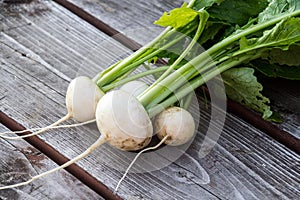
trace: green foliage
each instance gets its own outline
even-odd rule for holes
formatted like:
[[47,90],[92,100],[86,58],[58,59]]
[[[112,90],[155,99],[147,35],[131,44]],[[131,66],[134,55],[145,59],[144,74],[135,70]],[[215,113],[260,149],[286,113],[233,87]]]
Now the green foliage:
[[288,50],[284,50],[277,48],[275,48],[271,49],[263,54],[262,58],[269,62],[269,63],[274,64],[284,65],[291,66],[296,66],[300,67],[300,46],[298,45],[291,45]]
[[300,46],[296,45],[291,45],[288,50],[284,50],[277,48],[271,49],[263,54],[261,59],[252,61],[249,66],[251,66],[259,71],[265,75],[269,77],[277,78],[278,77],[293,80],[300,80]]
[[223,2],[218,5],[219,4],[217,4],[207,9],[210,14],[212,18],[227,22],[227,23],[242,26],[248,23],[249,19],[254,18],[262,11],[263,11],[267,4],[267,0],[242,0],[244,1],[238,0],[224,0]]
[[193,6],[193,7],[195,10],[199,10],[205,8],[206,8],[206,9],[210,7],[214,4],[215,4],[219,5],[220,3],[224,1],[225,0],[196,0]]
[[289,18],[280,22],[273,28],[264,32],[263,36],[259,38],[254,42],[254,40],[251,41],[252,44],[244,48],[247,49],[254,49],[270,47],[285,49],[288,49],[289,46],[295,43],[300,41],[300,19],[298,18]]
[[260,60],[255,60],[250,63],[250,67],[251,66],[262,73],[266,76],[274,78],[278,78],[276,77],[292,80],[300,80],[300,66],[295,66],[281,65],[274,63],[273,64],[265,60],[259,59]]
[[254,75],[254,69],[250,68],[243,67],[241,68],[233,68],[226,71],[221,75],[225,84],[226,89],[226,93],[231,99],[259,112],[263,113],[263,119],[267,119],[271,117],[273,113],[270,109],[269,105],[270,101],[269,99],[261,94],[262,88],[263,90],[262,84],[258,83],[257,79]]
[[163,14],[160,19],[154,22],[154,24],[155,24],[166,27],[167,26],[174,27],[172,28],[178,29],[185,26],[195,20],[198,16],[198,12],[188,7],[187,6],[185,2],[184,5],[182,7],[173,9],[169,13],[165,12]]
[[270,3],[263,12],[260,13],[258,19],[259,23],[265,22],[277,17],[281,16],[285,14],[291,13],[297,10],[300,10],[300,1],[298,0],[273,0],[275,1],[270,1]]

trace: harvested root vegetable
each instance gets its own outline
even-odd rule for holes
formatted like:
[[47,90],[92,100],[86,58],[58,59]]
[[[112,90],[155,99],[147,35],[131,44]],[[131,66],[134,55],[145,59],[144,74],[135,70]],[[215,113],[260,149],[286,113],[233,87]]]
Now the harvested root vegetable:
[[[52,124],[42,128],[34,129],[27,129],[22,131],[8,132],[1,133],[0,136],[7,139],[11,139],[16,140],[36,135],[40,134],[50,129],[57,128],[67,128],[79,126],[94,122],[95,122],[95,113],[97,104],[104,94],[100,89],[90,78],[83,76],[79,76],[72,80],[69,85],[66,94],[66,105],[68,113],[63,117],[57,121]],[[71,118],[73,118],[77,121],[83,123],[75,124],[71,125],[59,126],[58,125]],[[4,134],[13,133],[22,133],[30,131],[34,131],[39,130],[29,134],[21,136],[17,136],[13,137],[7,136]]]
[[145,152],[150,150],[154,150],[160,147],[164,143],[171,146],[177,146],[185,144],[193,138],[195,131],[195,123],[193,118],[191,114],[186,110],[180,107],[172,106],[163,111],[155,117],[154,122],[154,127],[155,133],[161,141],[155,146],[144,149],[137,154],[130,164],[115,188],[116,193],[118,189],[128,173],[130,169],[136,161],[141,154]]
[[96,112],[96,120],[99,131],[106,137],[109,143],[113,146],[123,150],[129,151],[138,150],[143,148],[148,145],[150,141],[152,136],[153,130],[152,124],[147,112],[137,99],[132,95],[128,93],[121,90],[117,90],[107,93],[99,102]]
[[96,111],[96,119],[98,127],[102,134],[100,136],[95,143],[94,143],[81,154],[62,165],[58,167],[33,177],[29,180],[21,183],[0,187],[0,190],[5,189],[12,188],[28,184],[35,180],[67,167],[87,156],[100,146],[107,142],[116,148],[128,151],[132,151],[141,149],[148,145],[152,137],[153,129],[151,121],[145,109],[138,101],[135,97],[121,90],[118,90],[105,94],[98,104]]
[[83,76],[80,76],[71,81],[71,82],[68,87],[66,95],[66,106],[68,110],[68,114],[67,116],[74,118],[76,121],[83,122],[95,119],[95,114],[97,105],[99,100],[104,96],[104,92],[100,90],[100,89],[92,80],[87,77]]
[[154,128],[155,132],[160,140],[161,140],[167,136],[167,138],[164,143],[171,146],[176,146],[184,144],[191,140],[193,138],[195,131],[195,124],[194,120],[192,116],[189,112],[184,109],[180,107],[170,107],[163,111],[155,117]]
[[128,82],[123,85],[121,85],[123,86],[119,89],[122,90],[131,94],[136,97],[146,90],[148,87],[149,86],[145,83],[141,81],[136,80]]

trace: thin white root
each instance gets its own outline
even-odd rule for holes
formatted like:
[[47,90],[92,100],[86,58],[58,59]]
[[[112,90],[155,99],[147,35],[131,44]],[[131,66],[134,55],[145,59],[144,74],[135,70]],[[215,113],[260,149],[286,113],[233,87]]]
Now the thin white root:
[[20,131],[9,131],[0,133],[0,136],[7,134],[18,134],[28,132],[37,131],[42,129],[45,127],[41,128],[37,128],[27,129]]
[[129,171],[132,167],[133,165],[141,154],[145,152],[150,150],[154,150],[158,148],[160,146],[167,140],[169,136],[167,134],[158,144],[152,147],[151,147],[144,149],[138,153],[132,161],[131,163],[126,170],[122,177],[119,181],[114,191],[116,194],[119,187],[120,186],[122,181],[124,180],[127,175]]
[[78,161],[83,158],[87,156],[92,152],[98,147],[103,144],[107,141],[105,137],[101,135],[94,144],[93,144],[81,154],[71,160],[60,166],[53,169],[40,174],[33,177],[29,180],[21,183],[11,185],[0,187],[0,190],[8,189],[26,185],[36,180],[52,173],[65,168]]
[[[36,135],[40,134],[48,130],[52,129],[67,128],[71,128],[81,126],[92,123],[96,121],[96,119],[95,119],[80,123],[68,125],[62,125],[58,126],[57,124],[62,123],[62,122],[67,120],[66,115],[65,117],[54,123],[46,127],[42,128],[27,129],[22,131],[6,132],[0,133],[0,137],[7,139],[14,140],[18,140]],[[31,131],[34,130],[39,130],[39,131],[24,135],[20,136],[7,136],[3,134],[9,134],[14,133],[19,134],[17,133],[22,133],[26,132]]]
[[[57,121],[52,124],[47,126],[43,128],[25,129],[27,130],[18,131],[6,132],[0,133],[0,137],[6,138],[9,139],[9,137],[3,135],[5,134],[18,133],[22,133],[27,132],[33,130],[40,130],[38,131],[27,135],[36,135],[46,131],[50,129],[67,120],[71,118],[71,116],[69,113]],[[17,139],[23,136],[18,136],[16,137],[12,137],[10,138],[15,138]]]

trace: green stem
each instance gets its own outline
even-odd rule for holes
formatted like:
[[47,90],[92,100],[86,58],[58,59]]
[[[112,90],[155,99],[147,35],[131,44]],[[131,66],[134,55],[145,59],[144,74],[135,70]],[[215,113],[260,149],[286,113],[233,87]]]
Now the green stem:
[[[122,71],[123,68],[127,66],[142,55],[149,49],[159,42],[161,40],[169,35],[171,35],[175,32],[177,32],[171,27],[167,27],[166,29],[153,40],[145,46],[132,54],[126,58],[112,65],[105,70],[101,73],[100,73],[93,78],[93,81],[97,83],[100,87],[104,85],[108,82],[116,78],[116,75],[118,71]],[[188,5],[187,7],[191,7],[195,4],[195,0],[191,0]]]
[[100,80],[103,75],[106,74],[119,64],[121,61],[119,61],[117,62],[105,69],[93,78],[93,81],[96,83]]
[[[123,74],[117,77],[119,78],[117,78],[110,83],[110,84],[114,84],[119,82],[124,79],[131,74],[134,70],[135,69],[133,69],[129,71],[125,71],[125,73],[121,73]],[[102,91],[104,91],[103,88],[105,86],[101,87]]]
[[[111,81],[115,79],[130,70],[134,69],[148,60],[152,58],[164,50],[174,45],[179,41],[185,37],[184,33],[183,35],[182,33],[180,36],[168,43],[152,52],[139,58],[137,58],[137,60],[130,64],[128,63],[125,67],[125,65],[121,68],[119,69],[115,68],[108,73],[100,79],[97,83],[98,86],[102,88],[105,84],[107,84]],[[192,28],[188,33],[192,32],[193,30]]]
[[209,64],[210,59],[208,57],[205,61],[204,59],[203,62],[197,66],[194,66],[192,61],[183,66],[188,66],[186,65],[193,67],[189,70],[182,70],[182,68],[180,68],[171,74],[159,83],[148,92],[139,96],[138,97],[138,98],[142,105],[147,108],[159,103],[160,101],[164,99],[174,91],[181,86],[187,82],[188,82],[191,76],[196,73],[200,74],[203,70],[199,69],[201,64],[201,66],[205,66],[205,64]]
[[[146,70],[152,70],[152,69],[149,64],[144,63],[143,65]],[[156,80],[159,76],[159,75],[155,73],[151,75],[154,76],[152,77]]]
[[[118,62],[110,67],[102,73],[98,74],[93,80],[98,84],[96,85],[102,86],[104,85],[108,82],[115,78],[116,73],[137,59],[142,55],[149,49],[159,42],[161,40],[169,35],[173,35],[172,34],[177,31],[171,27],[167,27],[166,29],[153,40],[145,46],[121,61]],[[191,0],[188,5],[187,7],[191,7],[195,4],[195,0]]]
[[194,79],[187,83],[183,86],[176,92],[168,98],[166,99],[162,102],[156,105],[147,108],[150,117],[152,117],[163,111],[163,110],[176,102],[197,88],[202,85],[216,76],[229,69],[242,63],[247,60],[252,59],[259,57],[259,56],[246,55],[243,57],[238,58],[240,59],[234,60],[229,60],[223,63],[222,63],[218,66],[218,70],[214,68],[208,71],[204,74],[198,77],[195,77]]
[[145,53],[160,41],[160,40],[169,35],[171,35],[176,31],[170,27],[167,27],[164,31],[153,40],[142,48],[132,54],[126,58],[124,59],[112,69],[107,73],[100,78],[97,83],[98,85],[102,86],[104,85],[115,78],[117,73],[130,64],[135,60]]
[[[180,55],[170,67],[170,68],[163,73],[149,88],[140,95],[141,96],[149,91],[154,87],[166,77],[174,70],[177,66],[186,56],[194,46],[197,42],[203,31],[205,27],[206,26],[204,26],[208,18],[208,15],[206,11],[201,11],[204,13],[201,13],[200,18],[200,22],[198,26],[197,30],[189,45],[187,47]],[[202,18],[203,16],[203,20]]]
[[192,7],[194,4],[196,0],[191,0],[188,5],[187,7]]
[[193,96],[194,92],[193,94],[192,92],[188,94],[187,98],[186,98],[182,107],[183,109],[188,110],[189,107],[192,101]]
[[105,92],[106,92],[112,89],[120,86],[126,83],[143,77],[146,76],[150,75],[167,70],[168,68],[168,66],[164,66],[166,67],[161,67],[142,72],[138,74],[125,78],[115,83],[112,83],[108,85],[102,87],[102,91]]

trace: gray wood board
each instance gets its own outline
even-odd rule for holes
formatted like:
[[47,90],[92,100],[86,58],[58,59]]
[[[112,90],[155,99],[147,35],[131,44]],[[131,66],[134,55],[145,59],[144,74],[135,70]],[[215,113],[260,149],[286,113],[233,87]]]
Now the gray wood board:
[[300,140],[300,85],[300,81],[296,81],[279,79],[267,79],[261,81],[264,86],[264,93],[270,97],[272,107],[276,112],[280,113],[282,117],[283,123],[277,124],[280,128],[292,134]]
[[184,1],[179,0],[169,1],[171,0],[163,1],[159,0],[149,1],[135,0],[137,1],[129,0],[131,1],[122,0],[118,1],[114,0],[110,1],[111,0],[89,0],[85,1],[79,0],[69,0],[74,4],[108,24],[108,25],[136,41],[141,44],[144,44],[149,41],[159,33],[163,28],[153,24],[154,21],[158,20],[164,11],[168,11],[175,7],[180,7]]
[[[170,1],[163,1],[159,0],[151,1],[145,1],[139,0],[135,1],[115,0],[106,0],[102,1],[98,0],[89,0],[85,1],[79,0],[71,0],[69,1],[85,10],[104,22],[108,24],[117,30],[132,38],[141,44],[144,44],[148,42],[157,35],[162,29],[157,26],[153,25],[153,22],[161,16],[163,12],[171,10],[173,8],[181,6],[183,2],[182,0]],[[282,81],[266,79],[262,81],[265,87],[264,92],[271,100],[272,110],[277,111],[281,114],[283,121],[284,122],[277,126],[300,139],[300,111],[299,104],[300,100],[299,89],[299,82],[285,82],[285,84],[281,84]]]
[[[1,154],[0,165],[0,178],[1,186],[12,184],[28,180],[30,177],[38,174],[53,168],[57,165],[42,154],[36,149],[23,140],[19,141],[6,141],[0,138],[0,150]],[[101,197],[68,173],[64,171],[60,171],[50,176],[47,177],[42,180],[38,180],[28,185],[17,188],[4,190],[0,191],[0,199],[12,199],[16,200],[23,199],[33,200],[38,199],[42,200],[43,199],[86,199],[86,200],[93,199],[101,199]],[[0,132],[9,131],[4,127],[0,127]]]
[[[201,124],[196,138],[188,149],[178,160],[161,169],[146,173],[131,173],[122,184],[118,194],[125,199],[217,199],[221,198],[232,199],[242,198],[249,199],[269,199],[273,198],[286,199],[291,199],[299,197],[299,156],[290,151],[258,130],[232,115],[227,114],[227,121],[217,145],[205,158],[199,158],[199,152],[210,118],[210,113],[202,103]],[[2,84],[0,88],[1,110],[22,124],[27,127],[39,127],[54,121],[66,113],[64,106],[64,94],[69,80],[77,74],[78,66],[78,57],[84,60],[95,59],[89,66],[94,72],[98,62],[102,63],[102,56],[92,56],[85,54],[86,49],[93,49],[95,44],[105,40],[105,36],[95,29],[60,7],[50,2],[39,2],[40,6],[48,8],[37,16],[21,13],[18,17],[2,14],[1,18],[5,18],[1,34],[1,76]],[[77,163],[111,189],[115,187],[123,172],[135,154],[117,151],[108,145],[104,145],[87,158]],[[64,155],[71,158],[80,153],[96,140],[99,135],[94,125],[72,129],[49,131],[41,137]],[[153,154],[144,154],[135,165],[138,166],[146,163],[150,166],[158,163],[150,163],[146,159],[153,155],[152,159],[168,163],[168,158]],[[30,25],[26,26],[20,25],[30,21]],[[109,54],[114,52],[114,49],[103,49],[110,50]],[[220,129],[216,125],[215,130]],[[52,19],[56,23],[51,23]],[[99,55],[102,51],[98,50]]]

